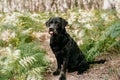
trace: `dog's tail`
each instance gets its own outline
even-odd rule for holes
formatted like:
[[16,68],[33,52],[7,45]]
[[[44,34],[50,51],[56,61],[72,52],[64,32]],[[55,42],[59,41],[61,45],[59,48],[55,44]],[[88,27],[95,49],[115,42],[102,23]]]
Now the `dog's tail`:
[[107,61],[105,60],[98,60],[100,61],[96,61],[88,62],[88,64],[103,64]]

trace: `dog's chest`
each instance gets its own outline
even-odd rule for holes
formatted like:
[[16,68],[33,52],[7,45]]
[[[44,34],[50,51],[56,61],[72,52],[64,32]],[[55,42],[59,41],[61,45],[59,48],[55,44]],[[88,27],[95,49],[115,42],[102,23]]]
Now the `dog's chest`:
[[56,39],[52,38],[54,39],[50,39],[50,47],[51,47],[54,52],[55,50],[55,52],[60,50],[66,45],[66,41],[65,40],[64,42],[65,38]]
[[57,51],[61,49],[63,44],[56,40],[52,41],[54,40],[50,41],[50,45],[53,50],[53,51]]

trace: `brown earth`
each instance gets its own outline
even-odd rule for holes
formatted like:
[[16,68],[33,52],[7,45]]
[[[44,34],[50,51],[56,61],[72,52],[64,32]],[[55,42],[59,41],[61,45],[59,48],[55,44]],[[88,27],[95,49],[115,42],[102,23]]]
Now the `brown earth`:
[[[77,75],[77,72],[69,73],[67,73],[67,80],[120,80],[120,51],[118,54],[114,53],[106,53],[103,55],[97,57],[96,60],[105,59],[106,59],[106,62],[103,64],[95,64],[90,66],[90,69],[89,69],[82,74],[81,75]],[[54,55],[51,50],[49,46],[49,37],[48,33],[39,33],[39,35],[38,36],[43,45],[42,44],[42,48],[46,50],[47,52],[47,56],[49,59],[51,63],[50,66],[49,66],[47,71],[44,76],[44,80],[59,80],[59,76],[53,76],[52,73],[56,68],[56,60]]]

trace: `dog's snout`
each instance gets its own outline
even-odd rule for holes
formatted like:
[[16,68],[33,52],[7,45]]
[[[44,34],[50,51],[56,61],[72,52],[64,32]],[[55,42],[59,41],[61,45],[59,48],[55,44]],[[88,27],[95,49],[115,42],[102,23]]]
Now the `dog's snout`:
[[55,30],[53,28],[49,28],[50,32],[51,31]]

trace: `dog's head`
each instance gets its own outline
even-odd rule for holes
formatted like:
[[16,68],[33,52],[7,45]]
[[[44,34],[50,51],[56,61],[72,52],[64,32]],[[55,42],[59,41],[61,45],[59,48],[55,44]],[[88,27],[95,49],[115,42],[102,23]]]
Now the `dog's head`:
[[64,29],[65,31],[65,27],[68,23],[66,20],[60,17],[52,17],[54,18],[50,18],[46,23],[46,25],[49,30],[49,34],[51,35],[58,34],[63,32]]

